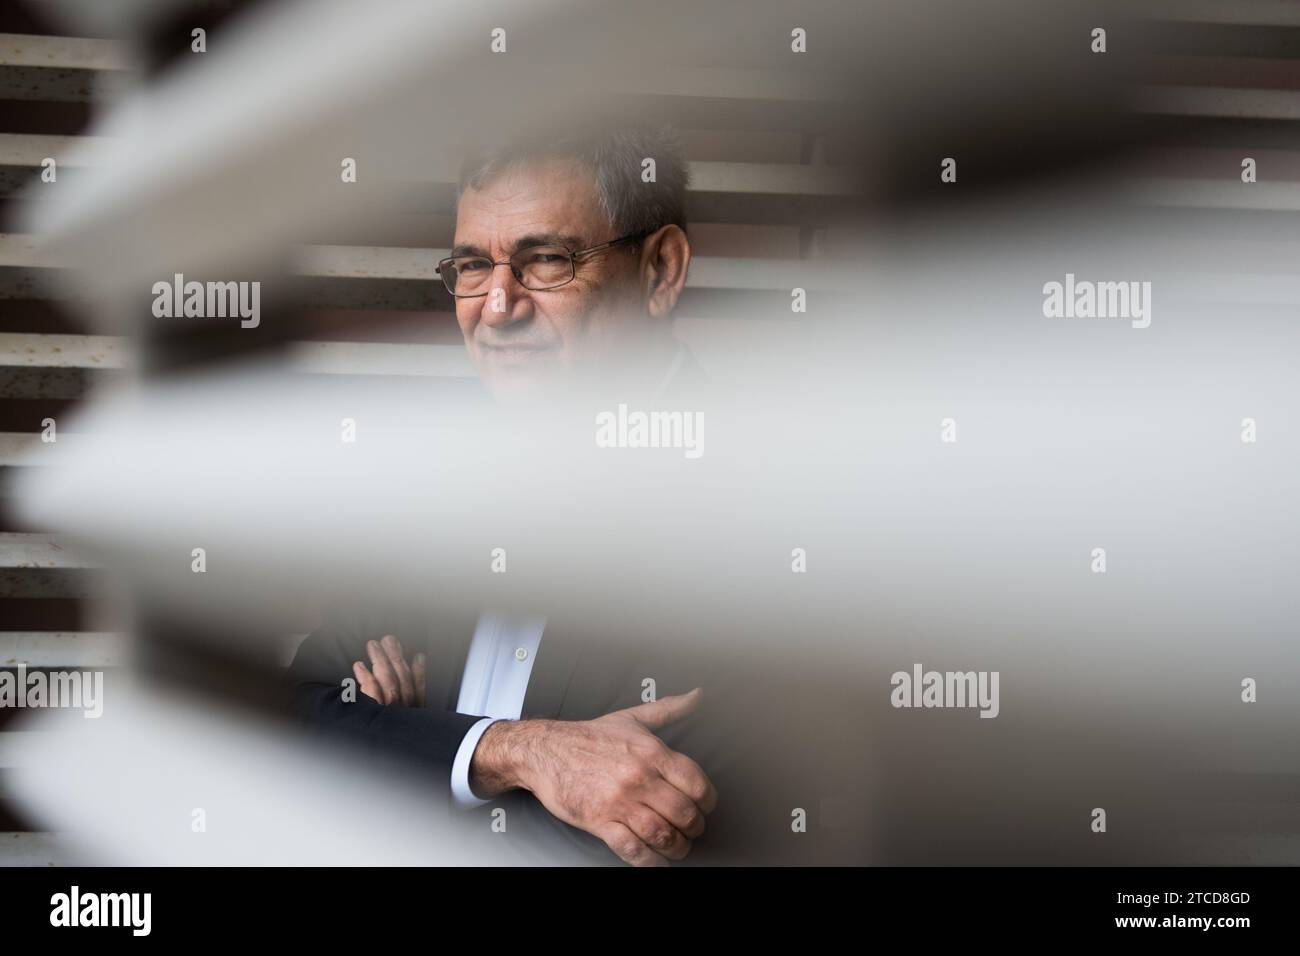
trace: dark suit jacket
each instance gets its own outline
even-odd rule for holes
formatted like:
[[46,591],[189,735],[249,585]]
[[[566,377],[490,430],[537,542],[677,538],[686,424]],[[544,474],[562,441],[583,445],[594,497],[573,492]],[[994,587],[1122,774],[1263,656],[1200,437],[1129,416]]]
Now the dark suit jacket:
[[[789,763],[789,756],[807,750],[782,701],[782,668],[742,655],[711,656],[717,634],[666,635],[649,623],[636,641],[609,642],[606,635],[582,634],[582,621],[561,621],[550,617],[529,680],[522,717],[583,720],[642,703],[643,681],[653,678],[658,698],[704,686],[705,702],[696,714],[658,733],[668,746],[695,759],[720,789],[719,810],[709,819],[709,831],[692,852],[693,861],[709,860],[709,847],[729,861],[788,858],[790,808],[809,802],[808,774]],[[322,626],[302,643],[288,675],[298,712],[317,728],[361,742],[369,749],[419,763],[435,773],[441,798],[449,803],[450,767],[464,735],[481,717],[455,713],[460,681],[477,617],[414,609],[339,607],[326,613]],[[354,703],[343,702],[341,682],[352,674],[353,661],[368,661],[364,643],[389,633],[399,637],[409,658],[421,650],[428,656],[426,707],[382,706],[361,694]],[[601,841],[552,817],[530,793],[513,793],[500,796],[476,813],[486,815],[498,807],[506,808],[510,837],[540,862],[618,862]],[[704,382],[701,370],[688,353],[677,375],[656,406],[668,407],[690,401],[690,392]],[[737,634],[723,635],[733,647]],[[485,823],[478,832],[492,833]]]
[[[418,763],[435,775],[438,793],[430,801],[448,803],[451,764],[464,736],[481,717],[454,712],[459,686],[476,619],[410,609],[350,607],[328,610],[321,626],[301,644],[288,674],[297,712],[316,728],[332,736],[351,739],[376,752]],[[610,645],[583,637],[553,619],[547,623],[529,681],[521,716],[574,720],[590,719],[641,703],[645,679],[654,679],[657,696],[682,693],[698,685],[706,686],[706,700],[725,693],[721,674],[708,675],[680,652],[660,653],[655,647],[625,644]],[[487,815],[495,807],[506,807],[515,847],[542,862],[612,862],[614,858],[600,841],[555,819],[528,793],[498,796],[485,808],[467,815]],[[355,702],[344,701],[342,681],[351,675],[353,661],[369,662],[364,645],[389,633],[398,637],[408,658],[422,651],[427,655],[425,707],[383,706],[358,692]],[[699,760],[717,783],[718,766],[734,762],[735,748],[726,760],[715,752],[722,728],[699,714],[660,732],[666,744]]]
[[[322,615],[322,625],[300,644],[288,676],[296,710],[314,725],[379,751],[416,761],[448,780],[452,761],[464,735],[481,717],[455,713],[456,694],[474,622],[454,619],[445,622],[445,637],[434,641],[429,619],[417,611],[357,606],[333,606]],[[409,658],[423,650],[429,657],[426,681],[426,707],[382,706],[357,690],[355,702],[345,699],[343,682],[352,676],[353,661],[369,664],[365,642],[388,634],[398,635]]]

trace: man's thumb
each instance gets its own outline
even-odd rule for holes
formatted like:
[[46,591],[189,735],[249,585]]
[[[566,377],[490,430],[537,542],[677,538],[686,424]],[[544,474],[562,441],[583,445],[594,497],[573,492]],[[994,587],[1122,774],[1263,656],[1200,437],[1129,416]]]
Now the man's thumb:
[[689,715],[698,707],[703,695],[702,688],[698,687],[685,694],[669,696],[627,709],[623,711],[649,730],[657,730]]

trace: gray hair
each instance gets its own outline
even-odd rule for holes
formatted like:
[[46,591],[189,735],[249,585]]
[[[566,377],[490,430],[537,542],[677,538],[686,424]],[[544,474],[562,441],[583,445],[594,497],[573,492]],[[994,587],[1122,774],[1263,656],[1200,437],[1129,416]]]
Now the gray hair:
[[[685,229],[685,199],[689,173],[680,139],[672,127],[648,128],[638,127],[581,132],[570,132],[546,138],[522,140],[499,146],[471,157],[462,168],[459,193],[468,188],[481,189],[506,172],[554,160],[573,160],[593,175],[599,202],[616,236],[648,233],[671,223]],[[655,182],[642,182],[642,163],[648,157],[655,161]]]

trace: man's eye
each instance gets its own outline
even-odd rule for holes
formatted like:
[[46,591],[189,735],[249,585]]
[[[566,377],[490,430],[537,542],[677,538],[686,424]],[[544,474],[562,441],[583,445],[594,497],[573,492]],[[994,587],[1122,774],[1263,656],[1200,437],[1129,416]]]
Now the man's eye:
[[554,264],[564,261],[567,257],[561,254],[545,253],[536,253],[529,257],[528,264]]
[[484,260],[472,260],[470,261],[461,263],[458,267],[460,272],[477,271],[481,270],[489,266]]

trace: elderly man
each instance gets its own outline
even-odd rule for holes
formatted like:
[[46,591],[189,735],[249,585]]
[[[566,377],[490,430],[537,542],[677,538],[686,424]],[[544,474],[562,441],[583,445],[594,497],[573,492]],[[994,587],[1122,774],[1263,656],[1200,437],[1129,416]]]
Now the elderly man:
[[[499,401],[511,401],[564,390],[613,383],[652,399],[682,371],[685,354],[672,335],[672,315],[684,285],[691,256],[684,215],[687,167],[671,134],[620,133],[502,149],[472,164],[463,177],[451,256],[439,263],[439,272],[456,303],[457,320],[480,377]],[[654,161],[654,181],[642,180],[645,161]]]
[[[660,865],[686,857],[718,800],[712,781],[695,761],[665,744],[655,732],[691,714],[703,696],[700,688],[642,703],[641,669],[614,654],[604,659],[542,621],[486,613],[475,622],[428,619],[387,611],[336,614],[303,643],[291,671],[299,708],[313,720],[361,736],[378,747],[412,754],[439,767],[455,804],[469,808],[522,791],[564,826],[592,835],[629,864]],[[700,374],[671,332],[672,315],[685,283],[692,251],[684,228],[685,162],[671,134],[622,131],[498,149],[470,164],[461,180],[453,250],[438,264],[470,356],[491,395],[506,405],[610,390],[652,403]],[[353,675],[365,696],[344,700],[339,683]],[[655,176],[642,176],[652,159]]]

